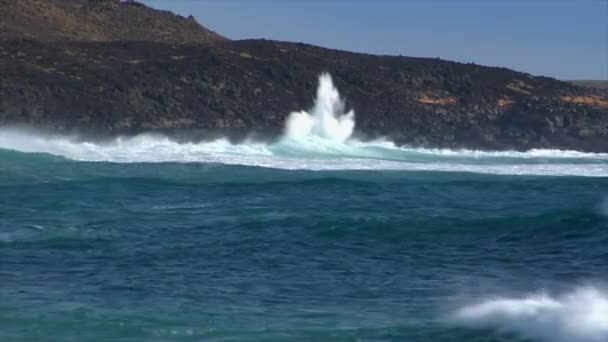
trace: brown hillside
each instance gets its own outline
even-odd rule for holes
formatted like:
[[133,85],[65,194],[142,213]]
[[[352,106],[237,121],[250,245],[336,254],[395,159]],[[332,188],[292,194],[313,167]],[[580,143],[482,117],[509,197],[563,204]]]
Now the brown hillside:
[[179,16],[167,11],[156,10],[134,1],[106,0],[0,0],[0,39],[28,38],[37,40],[48,41],[66,40],[77,41],[152,41],[170,43],[206,43],[226,40],[227,39],[197,23],[192,17],[186,18]]

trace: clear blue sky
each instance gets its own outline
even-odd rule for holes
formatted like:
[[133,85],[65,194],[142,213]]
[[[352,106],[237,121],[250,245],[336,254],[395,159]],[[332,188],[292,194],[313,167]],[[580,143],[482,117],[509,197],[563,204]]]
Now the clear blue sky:
[[202,24],[231,39],[263,38],[308,43],[332,48],[371,53],[431,57],[496,66],[502,66],[539,75],[544,75],[564,79],[608,79],[608,0],[355,0],[142,0],[149,6],[173,11],[184,16],[192,15]]

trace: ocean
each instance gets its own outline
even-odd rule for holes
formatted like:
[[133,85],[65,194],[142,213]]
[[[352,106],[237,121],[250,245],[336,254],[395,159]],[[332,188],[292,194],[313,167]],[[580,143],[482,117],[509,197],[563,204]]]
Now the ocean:
[[365,142],[354,139],[356,113],[346,111],[329,75],[322,75],[314,108],[289,115],[284,136],[272,143],[241,141],[177,142],[166,136],[149,134],[98,141],[13,128],[0,128],[0,341],[304,341],[595,342],[608,340],[608,154],[547,150],[491,152],[398,147],[385,139]]

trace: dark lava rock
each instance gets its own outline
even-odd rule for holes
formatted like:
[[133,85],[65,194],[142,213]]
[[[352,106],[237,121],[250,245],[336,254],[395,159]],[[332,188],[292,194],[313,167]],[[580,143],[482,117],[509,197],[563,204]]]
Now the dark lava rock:
[[385,136],[401,144],[457,148],[510,149],[551,148],[608,151],[608,100],[604,90],[579,87],[550,78],[536,77],[502,68],[492,68],[433,59],[365,55],[320,48],[308,45],[261,40],[225,42],[208,45],[174,45],[151,42],[57,42],[52,44],[25,40],[0,42],[0,123],[28,125],[60,132],[82,132],[99,135],[108,135],[154,131],[198,132],[199,137],[211,132],[240,137],[252,132],[265,137],[275,137],[281,134],[286,116],[292,111],[312,107],[319,73],[329,71],[349,106],[355,108],[358,134],[367,138]]

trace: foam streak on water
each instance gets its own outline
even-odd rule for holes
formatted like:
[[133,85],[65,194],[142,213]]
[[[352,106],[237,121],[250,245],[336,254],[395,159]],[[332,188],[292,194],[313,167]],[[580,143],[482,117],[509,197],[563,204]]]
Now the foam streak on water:
[[458,324],[471,328],[494,329],[502,332],[515,333],[523,337],[541,341],[554,342],[593,342],[608,341],[608,294],[593,287],[584,287],[558,297],[552,297],[545,294],[534,295],[523,298],[499,298],[464,307],[456,313],[455,319]]
[[513,175],[539,175],[608,176],[608,154],[600,154],[554,150],[533,150],[525,152],[504,151],[500,152],[461,150],[406,148],[397,147],[391,142],[382,140],[367,142],[358,141],[352,137],[355,124],[354,110],[346,111],[343,100],[328,74],[322,74],[319,79],[319,86],[314,106],[311,110],[291,113],[286,123],[284,136],[275,143],[269,144],[248,141],[240,144],[233,144],[224,139],[208,142],[179,143],[161,135],[145,134],[129,137],[120,137],[108,142],[87,142],[72,137],[43,135],[35,132],[4,128],[0,130],[0,148],[25,152],[47,153],[81,161],[104,161],[121,163],[138,162],[156,163],[162,162],[209,163],[234,164],[283,169],[332,170],[398,170],[468,172]]

